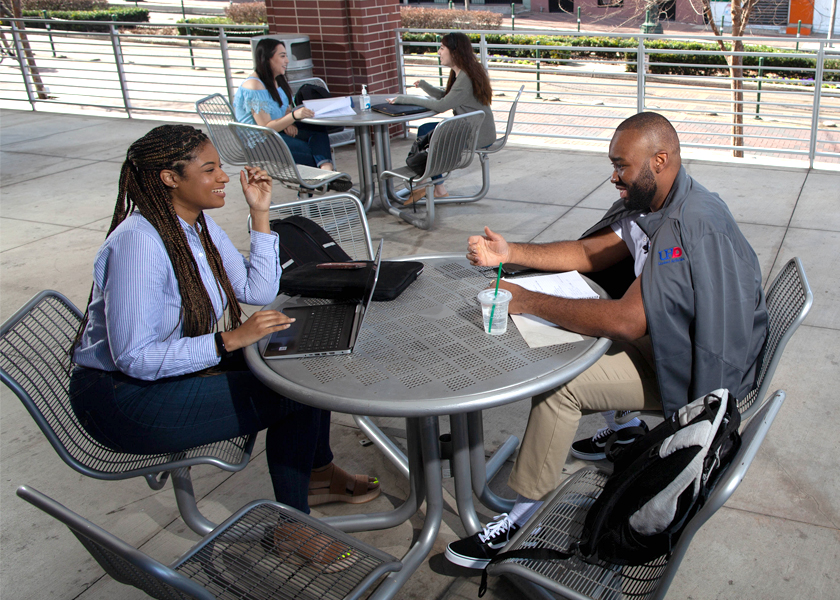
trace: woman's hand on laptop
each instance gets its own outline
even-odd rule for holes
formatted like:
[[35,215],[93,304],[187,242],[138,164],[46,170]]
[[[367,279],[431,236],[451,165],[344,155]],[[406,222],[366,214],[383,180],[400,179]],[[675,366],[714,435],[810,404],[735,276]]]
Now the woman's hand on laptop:
[[230,352],[257,342],[268,334],[287,329],[295,320],[276,310],[263,310],[255,313],[244,322],[241,326],[234,330],[223,332],[222,336],[226,350]]

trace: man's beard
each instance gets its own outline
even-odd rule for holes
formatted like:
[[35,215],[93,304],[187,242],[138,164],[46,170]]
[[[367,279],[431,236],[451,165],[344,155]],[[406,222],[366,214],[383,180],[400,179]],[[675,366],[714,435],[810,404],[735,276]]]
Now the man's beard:
[[644,169],[637,180],[627,187],[627,196],[624,200],[624,204],[627,209],[649,212],[651,204],[657,192],[657,187],[655,178],[648,164],[645,164]]

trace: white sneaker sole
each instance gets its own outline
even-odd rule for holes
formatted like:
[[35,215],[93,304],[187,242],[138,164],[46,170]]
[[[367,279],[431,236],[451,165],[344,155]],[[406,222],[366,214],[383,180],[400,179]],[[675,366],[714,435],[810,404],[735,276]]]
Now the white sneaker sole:
[[481,559],[461,555],[454,552],[447,546],[444,554],[446,559],[450,562],[459,566],[474,569],[485,569],[491,559]]
[[580,452],[572,448],[571,451],[571,455],[575,458],[582,460],[594,461],[607,459],[604,452],[598,453],[586,453]]

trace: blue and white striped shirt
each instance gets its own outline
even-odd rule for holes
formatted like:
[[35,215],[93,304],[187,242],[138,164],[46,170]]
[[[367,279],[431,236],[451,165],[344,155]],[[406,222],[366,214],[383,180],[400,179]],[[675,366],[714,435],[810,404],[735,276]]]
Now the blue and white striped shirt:
[[[87,326],[74,355],[74,362],[82,366],[109,371],[120,371],[134,378],[149,380],[192,373],[219,363],[213,333],[190,338],[182,336],[181,298],[174,270],[160,235],[144,216],[135,212],[116,228],[100,248],[95,259],[93,273],[94,285]],[[220,254],[237,299],[243,303],[260,305],[269,303],[276,297],[281,273],[278,236],[251,231],[250,261],[244,258],[221,228],[205,213],[208,231]],[[179,218],[213,306],[217,321],[222,317],[227,300],[213,276],[198,234],[198,224],[193,228]]]

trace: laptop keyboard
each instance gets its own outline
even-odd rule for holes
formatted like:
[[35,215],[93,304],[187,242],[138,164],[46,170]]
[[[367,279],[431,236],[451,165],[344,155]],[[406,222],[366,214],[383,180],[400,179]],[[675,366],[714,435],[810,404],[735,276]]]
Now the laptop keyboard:
[[299,340],[298,348],[299,352],[306,352],[324,350],[330,350],[336,348],[341,344],[342,332],[344,321],[343,317],[348,310],[348,304],[332,304],[318,307],[318,310],[311,313]]

